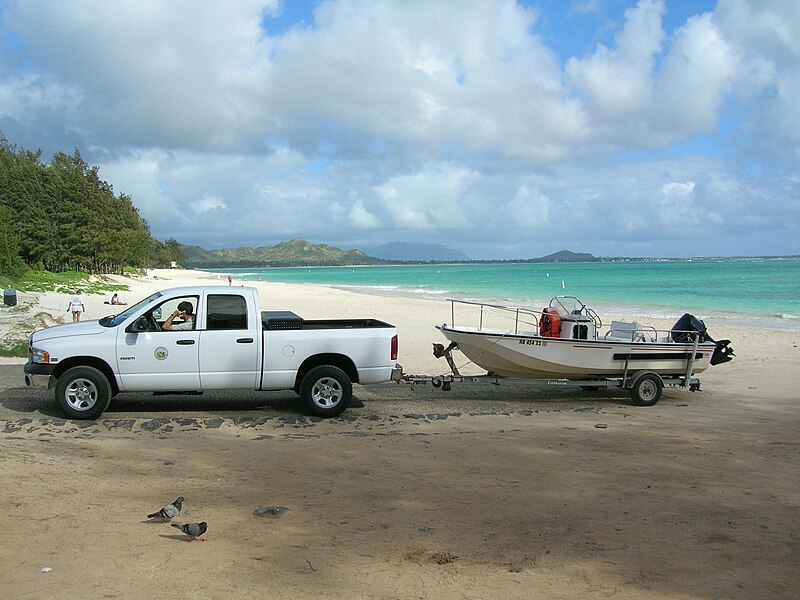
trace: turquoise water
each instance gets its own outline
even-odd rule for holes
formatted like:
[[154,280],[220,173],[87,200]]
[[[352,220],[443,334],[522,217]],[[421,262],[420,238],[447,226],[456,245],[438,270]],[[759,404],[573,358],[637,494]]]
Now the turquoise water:
[[640,315],[664,318],[677,318],[686,311],[711,321],[735,321],[739,324],[800,329],[800,260],[746,260],[584,263],[415,265],[400,266],[240,269],[223,272],[242,282],[258,280],[328,285],[372,293],[434,299],[457,298],[517,305],[542,309],[553,296],[563,294],[576,296],[599,312],[621,315]]

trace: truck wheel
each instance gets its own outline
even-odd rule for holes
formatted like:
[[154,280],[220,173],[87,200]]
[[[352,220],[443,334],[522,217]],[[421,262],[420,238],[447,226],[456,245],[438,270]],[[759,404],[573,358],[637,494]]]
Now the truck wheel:
[[313,368],[303,377],[300,387],[300,398],[307,410],[316,416],[324,418],[337,416],[345,410],[349,404],[352,397],[352,384],[347,374],[338,367],[325,365]]
[[656,404],[660,398],[663,387],[663,383],[660,377],[653,373],[646,373],[636,379],[631,390],[631,395],[634,404],[638,406],[652,406]]
[[96,368],[85,366],[70,368],[59,377],[55,392],[56,401],[61,409],[69,418],[81,420],[93,420],[98,418],[109,405],[112,393],[110,383],[104,374]]

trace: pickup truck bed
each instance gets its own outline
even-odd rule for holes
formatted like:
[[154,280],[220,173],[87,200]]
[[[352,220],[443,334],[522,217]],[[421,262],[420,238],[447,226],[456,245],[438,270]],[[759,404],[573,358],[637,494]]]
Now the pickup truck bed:
[[309,330],[332,329],[353,329],[376,328],[393,328],[391,324],[375,319],[338,319],[316,320],[306,320],[291,311],[265,311],[261,312],[262,327],[266,330]]

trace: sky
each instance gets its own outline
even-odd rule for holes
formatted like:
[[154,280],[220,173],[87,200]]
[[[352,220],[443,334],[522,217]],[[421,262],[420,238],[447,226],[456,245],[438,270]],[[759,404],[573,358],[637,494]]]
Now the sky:
[[129,195],[156,238],[213,248],[271,245],[298,237],[343,248],[369,249],[393,241],[443,244],[476,259],[531,258],[564,249],[602,256],[668,257],[800,255],[800,3],[796,0],[575,0],[232,0],[228,2],[189,0],[0,0],[0,130],[10,142],[28,150],[42,149],[45,163],[56,152],[79,152],[118,193]]

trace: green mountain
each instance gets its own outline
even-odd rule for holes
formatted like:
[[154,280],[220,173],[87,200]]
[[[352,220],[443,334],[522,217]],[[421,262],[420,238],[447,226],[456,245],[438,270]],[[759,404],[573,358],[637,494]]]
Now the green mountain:
[[214,250],[206,250],[198,246],[183,245],[182,249],[187,258],[181,262],[182,266],[193,268],[241,267],[246,268],[250,267],[317,266],[332,266],[380,264],[384,261],[366,254],[359,249],[346,250],[323,244],[316,244],[298,238],[271,246],[251,247],[247,246]]
[[601,260],[589,253],[577,253],[567,250],[561,250],[559,251],[536,259],[532,259],[532,262],[591,262]]

